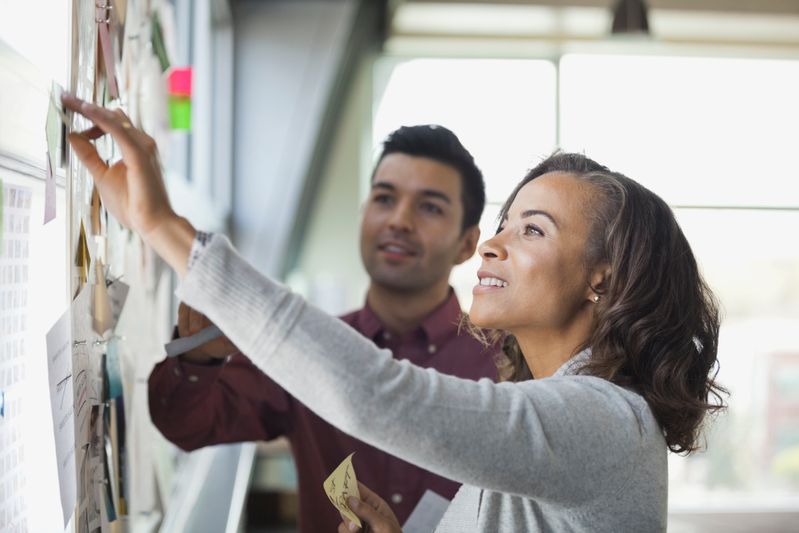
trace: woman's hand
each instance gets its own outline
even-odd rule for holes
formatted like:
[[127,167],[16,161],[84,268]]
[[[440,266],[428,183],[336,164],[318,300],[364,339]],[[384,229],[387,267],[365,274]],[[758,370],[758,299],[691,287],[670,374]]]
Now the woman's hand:
[[[81,100],[65,93],[61,98],[65,107],[84,116],[94,123],[94,127],[82,133],[70,133],[69,140],[72,149],[91,174],[106,209],[124,226],[140,234],[147,243],[180,274],[185,273],[185,266],[195,233],[189,222],[177,216],[171,207],[162,176],[156,145],[153,139],[144,132],[133,127],[128,117],[120,110],[110,110]],[[123,159],[109,166],[101,158],[91,141],[105,134],[110,134],[121,150]]]
[[[361,500],[353,497],[348,498],[348,505],[354,514],[360,518],[362,522],[366,524],[363,530],[372,533],[402,533],[398,520],[385,501],[363,484],[359,482],[358,484]],[[358,526],[349,521],[346,517],[342,516],[343,522],[338,525],[338,533],[350,533],[358,530]]]

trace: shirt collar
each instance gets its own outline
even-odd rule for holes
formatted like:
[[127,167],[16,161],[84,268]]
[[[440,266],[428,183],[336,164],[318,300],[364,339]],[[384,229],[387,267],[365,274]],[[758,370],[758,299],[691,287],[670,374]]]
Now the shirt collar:
[[589,347],[575,355],[563,364],[551,377],[555,377],[576,374],[587,362],[591,355],[591,348]]
[[[439,347],[444,345],[449,339],[457,334],[462,313],[460,305],[454,290],[450,289],[449,298],[424,319],[420,326],[430,344]],[[370,339],[375,340],[379,334],[384,333],[385,327],[367,302],[358,314],[358,321],[362,334]]]

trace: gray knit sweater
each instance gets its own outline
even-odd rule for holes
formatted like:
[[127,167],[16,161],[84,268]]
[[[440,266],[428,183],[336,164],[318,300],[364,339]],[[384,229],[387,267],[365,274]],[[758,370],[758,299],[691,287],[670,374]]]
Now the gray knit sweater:
[[666,530],[667,490],[666,442],[646,402],[639,395],[598,378],[574,375],[574,368],[589,354],[584,353],[571,360],[552,377],[520,383],[494,383],[485,379],[475,382],[437,373],[395,359],[337,319],[330,317],[256,271],[235,252],[227,239],[217,234],[200,254],[177,291],[179,299],[209,316],[260,369],[310,409],[340,429],[405,460],[463,484],[436,530],[440,532],[649,532]]

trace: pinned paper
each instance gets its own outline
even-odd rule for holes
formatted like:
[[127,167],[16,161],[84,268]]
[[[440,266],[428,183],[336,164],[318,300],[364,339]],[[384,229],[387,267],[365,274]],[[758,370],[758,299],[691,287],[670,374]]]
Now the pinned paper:
[[53,82],[50,95],[49,104],[45,128],[47,141],[47,149],[52,169],[62,167],[65,159],[66,149],[66,138],[68,119],[61,102],[61,95],[64,91],[57,83]]
[[105,280],[103,265],[101,260],[98,257],[95,262],[95,282],[92,288],[92,326],[95,332],[102,335],[113,326],[112,314],[110,301]]
[[99,193],[95,185],[92,191],[90,214],[91,228],[92,235],[102,235],[101,224],[101,201]]
[[102,6],[98,5],[96,13],[97,17],[96,21],[98,26],[98,35],[100,44],[99,48],[102,55],[102,64],[105,72],[109,98],[113,100],[119,98],[119,93],[116,76],[114,52],[110,30],[110,14],[108,9],[108,5]]
[[64,525],[68,523],[75,506],[76,496],[75,442],[73,371],[72,361],[71,310],[67,310],[46,335],[47,358],[51,405],[59,483]]
[[164,33],[158,13],[154,11],[151,26],[151,44],[154,52],[159,62],[162,72],[166,72],[170,65],[164,37]]
[[4,248],[3,244],[4,218],[3,214],[4,206],[4,188],[2,179],[0,179],[0,256],[2,256]]
[[80,292],[81,288],[88,283],[89,269],[91,259],[86,238],[83,222],[81,221],[78,241],[75,259],[75,265],[78,270],[78,288],[77,292]]
[[115,328],[118,322],[126,301],[130,286],[118,279],[106,283],[111,309],[112,323],[111,328]]
[[360,518],[352,512],[347,503],[347,498],[351,496],[360,499],[357,480],[352,462],[353,453],[348,456],[330,475],[323,484],[324,489],[332,504],[345,516],[359,527],[362,527]]
[[45,182],[45,198],[44,221],[45,225],[56,217],[56,198],[55,175],[51,162],[51,158],[48,152],[46,161],[47,167],[47,174]]

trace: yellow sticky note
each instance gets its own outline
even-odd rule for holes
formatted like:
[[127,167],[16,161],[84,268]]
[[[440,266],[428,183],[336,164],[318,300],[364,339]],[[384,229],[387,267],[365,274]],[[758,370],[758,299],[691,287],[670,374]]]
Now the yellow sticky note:
[[362,527],[361,520],[350,509],[347,503],[347,498],[351,496],[360,499],[357,480],[352,462],[352,456],[355,454],[350,454],[330,475],[323,484],[324,489],[332,504],[345,516],[359,527]]

